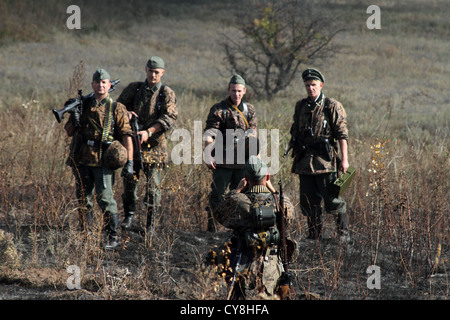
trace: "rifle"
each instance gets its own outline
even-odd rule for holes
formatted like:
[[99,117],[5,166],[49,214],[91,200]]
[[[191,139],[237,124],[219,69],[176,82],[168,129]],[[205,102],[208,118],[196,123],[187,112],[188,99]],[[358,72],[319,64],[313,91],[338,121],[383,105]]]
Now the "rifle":
[[139,133],[138,117],[134,115],[133,115],[130,121],[130,123],[132,130],[134,134],[132,139],[133,143],[134,157],[134,179],[137,181],[139,178],[140,171],[144,169],[141,151],[142,149],[139,140],[138,131]]
[[279,214],[278,218],[281,240],[281,249],[280,251],[281,255],[281,259],[283,267],[283,271],[278,281],[278,294],[282,300],[288,298],[292,285],[292,274],[288,270],[289,261],[288,254],[288,249],[286,231],[286,223],[287,210],[284,204],[284,197],[281,178],[279,181],[279,188],[280,192],[279,201]]
[[[64,114],[73,110],[76,108],[80,108],[80,111],[82,111],[82,107],[83,101],[90,98],[94,96],[93,92],[85,96],[82,95],[82,90],[79,90],[78,93],[79,97],[68,101],[72,101],[59,110],[53,109],[52,110],[52,111],[55,116],[55,117],[59,124],[62,121]],[[115,86],[120,82],[120,78],[115,80],[111,81],[111,88],[109,89],[109,93],[115,90]]]
[[243,252],[243,245],[242,240],[238,240],[238,244],[237,251],[238,253],[236,257],[236,264],[234,267],[233,276],[232,280],[229,285],[228,291],[227,298],[226,300],[230,300],[234,294],[235,296],[236,294],[235,289],[236,281],[238,270],[239,269],[242,258]]
[[300,159],[304,154],[306,151],[306,146],[300,141],[295,139],[291,139],[288,145],[288,147],[285,151],[283,155],[283,158],[287,156],[290,151],[293,150],[293,152],[292,157],[296,157]]

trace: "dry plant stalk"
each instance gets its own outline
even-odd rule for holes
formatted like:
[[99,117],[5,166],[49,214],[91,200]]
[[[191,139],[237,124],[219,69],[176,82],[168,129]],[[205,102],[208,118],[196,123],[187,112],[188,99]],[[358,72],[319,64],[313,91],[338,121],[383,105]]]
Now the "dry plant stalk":
[[81,88],[83,84],[85,75],[85,64],[83,60],[81,60],[76,66],[73,72],[72,78],[70,80],[69,78],[68,98],[70,98],[76,96],[78,92]]

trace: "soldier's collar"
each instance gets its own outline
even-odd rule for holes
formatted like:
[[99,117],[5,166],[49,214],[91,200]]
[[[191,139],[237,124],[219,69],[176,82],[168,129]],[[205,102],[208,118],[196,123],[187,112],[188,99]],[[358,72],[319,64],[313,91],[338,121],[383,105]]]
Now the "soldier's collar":
[[[233,105],[236,105],[232,102],[231,97],[229,97],[226,99],[226,103],[231,107],[233,107]],[[244,108],[240,106],[244,105],[243,104],[244,102],[243,98],[238,106],[236,106],[236,107],[241,110]]]
[[105,98],[100,101],[97,101],[94,97],[94,99],[99,105],[104,106],[110,99],[110,95],[108,94]]
[[149,84],[148,83],[147,78],[145,81],[145,89],[152,92],[153,94],[159,90],[162,84],[160,83],[162,82],[160,82],[154,86],[150,88]]
[[308,102],[311,103],[316,103],[316,104],[321,102],[321,101],[324,97],[323,92],[320,92],[319,96],[314,100],[312,100],[309,96],[308,98]]
[[323,104],[325,97],[323,93],[321,92],[317,98],[313,101],[312,101],[310,97],[307,98],[308,106],[309,107],[313,109],[317,107],[317,106],[321,107]]

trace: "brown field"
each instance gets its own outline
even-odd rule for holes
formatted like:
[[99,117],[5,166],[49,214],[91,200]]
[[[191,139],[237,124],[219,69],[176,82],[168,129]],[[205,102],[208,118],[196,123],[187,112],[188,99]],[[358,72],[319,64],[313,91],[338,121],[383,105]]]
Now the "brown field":
[[[165,1],[163,5],[141,0],[120,1],[80,2],[82,30],[68,30],[66,25],[68,1],[23,1],[0,2],[0,156],[0,299],[94,299],[209,300],[224,299],[224,287],[202,263],[210,247],[223,241],[229,233],[222,227],[216,234],[206,233],[206,207],[211,177],[205,165],[169,164],[163,176],[163,211],[158,220],[156,236],[148,242],[136,231],[121,233],[123,246],[114,252],[101,250],[102,237],[101,230],[83,238],[76,229],[76,206],[73,177],[65,162],[70,141],[51,113],[52,108],[60,109],[67,98],[77,93],[68,87],[74,68],[82,60],[86,65],[83,93],[90,93],[90,76],[98,66],[107,69],[113,78],[121,78],[114,99],[129,82],[144,80],[144,65],[151,55],[164,57],[167,71],[163,81],[176,91],[179,109],[177,127],[193,131],[194,121],[204,122],[211,104],[224,98],[228,79],[221,49],[222,34],[235,32],[231,18],[243,5],[238,1]],[[324,93],[341,101],[347,111],[350,134],[349,147],[350,164],[357,168],[357,176],[346,194],[353,244],[343,249],[335,240],[332,216],[325,216],[325,237],[319,244],[304,239],[306,219],[298,212],[298,177],[290,173],[291,159],[281,157],[287,143],[295,102],[306,95],[300,80],[269,102],[249,92],[247,100],[257,107],[260,128],[280,130],[280,170],[273,176],[276,181],[282,179],[285,191],[297,207],[296,231],[299,253],[291,267],[295,273],[295,299],[302,300],[314,296],[326,300],[449,299],[449,127],[450,111],[449,76],[450,10],[446,1],[405,0],[392,3],[380,1],[382,30],[366,29],[368,1],[337,0],[327,2],[323,9],[349,18],[348,29],[334,40],[344,47],[336,56],[318,65],[326,76]],[[81,290],[69,290],[66,285],[69,265],[79,266],[81,271]],[[368,289],[366,268],[375,264],[381,268],[381,289]],[[117,174],[116,193],[119,208],[122,184]],[[145,215],[140,214],[137,221],[144,225]]]

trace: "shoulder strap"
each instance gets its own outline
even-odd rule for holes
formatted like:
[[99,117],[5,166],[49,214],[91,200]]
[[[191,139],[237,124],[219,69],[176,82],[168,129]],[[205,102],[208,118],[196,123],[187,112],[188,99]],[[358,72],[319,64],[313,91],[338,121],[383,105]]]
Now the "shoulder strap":
[[165,90],[165,85],[162,84],[159,90],[159,91],[156,104],[157,117],[159,118],[159,117],[161,113],[162,105],[164,101],[165,97],[164,88]]
[[324,107],[323,109],[326,114],[328,117],[329,119],[331,115],[331,107],[330,109],[331,100],[327,97],[325,97],[324,100]]
[[243,104],[243,111],[245,119],[247,119],[248,115],[248,107],[246,103],[245,102],[241,103]]

